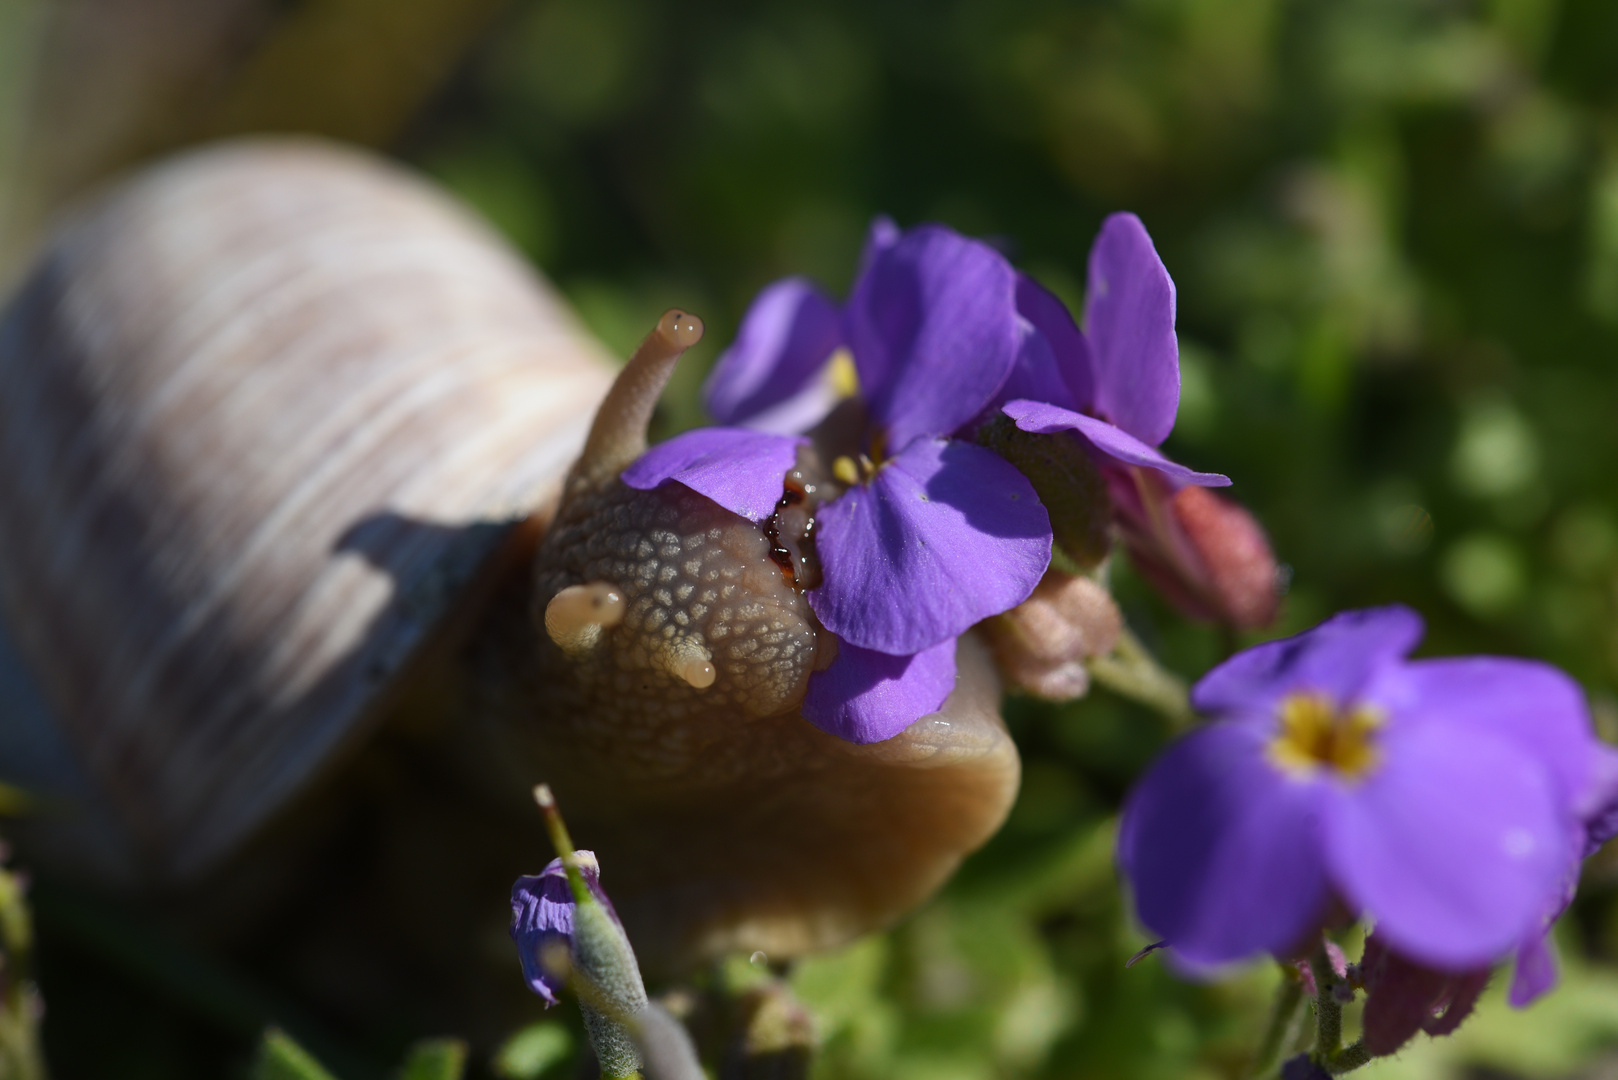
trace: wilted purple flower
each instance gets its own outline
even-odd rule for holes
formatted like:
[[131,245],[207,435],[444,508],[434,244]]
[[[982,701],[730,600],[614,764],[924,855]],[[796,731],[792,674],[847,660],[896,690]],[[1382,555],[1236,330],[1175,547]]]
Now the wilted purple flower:
[[[574,928],[575,903],[562,860],[552,859],[540,874],[520,876],[513,885],[511,895],[512,918],[510,933],[518,951],[525,981],[534,992],[543,998],[548,1006],[556,1004],[563,982],[547,969],[547,953],[555,944],[571,951]],[[592,894],[617,921],[616,913],[599,883],[599,865],[592,851],[580,850],[576,853],[582,875]]]
[[1379,933],[1368,936],[1360,968],[1367,999],[1363,1016],[1365,1047],[1374,1057],[1393,1054],[1420,1030],[1436,1037],[1453,1033],[1471,1012],[1491,976],[1487,965],[1457,973],[1437,971],[1415,962],[1386,947]]
[[1414,963],[1455,973],[1489,964],[1542,933],[1583,856],[1587,821],[1611,793],[1606,750],[1594,737],[1583,695],[1573,680],[1546,664],[1503,658],[1404,659],[1423,634],[1420,618],[1407,608],[1396,606],[1339,614],[1309,632],[1247,650],[1214,669],[1193,688],[1192,703],[1215,721],[1183,738],[1158,760],[1127,799],[1118,852],[1143,922],[1193,965],[1217,964],[1261,951],[1287,954],[1318,929],[1335,901],[1375,919],[1377,939]]
[[[810,678],[803,715],[830,732],[861,743],[888,738],[942,704],[955,682],[955,638],[978,621],[1011,609],[1029,596],[1048,566],[1052,536],[1049,516],[1028,479],[1003,457],[965,438],[1002,408],[1024,431],[1073,433],[1105,465],[1161,471],[1171,485],[1229,483],[1169,462],[1153,449],[1171,429],[1180,393],[1172,284],[1137,218],[1115,214],[1104,226],[1091,255],[1088,338],[1057,299],[990,247],[936,224],[901,232],[885,219],[874,225],[850,299],[843,310],[803,278],[781,281],[761,292],[707,385],[710,411],[724,424],[775,422],[823,399],[813,382],[835,349],[850,351],[868,421],[858,445],[841,449],[833,471],[842,490],[816,510],[816,541],[822,579],[806,596],[818,619],[839,640],[836,661]],[[692,431],[653,449],[623,475],[627,485],[644,489],[674,479],[755,521],[769,517],[780,494],[779,477],[797,456],[803,438],[732,427]]]

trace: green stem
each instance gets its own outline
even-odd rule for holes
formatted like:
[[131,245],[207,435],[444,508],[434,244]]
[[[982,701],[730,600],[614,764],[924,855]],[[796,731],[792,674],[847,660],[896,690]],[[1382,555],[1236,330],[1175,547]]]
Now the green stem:
[[550,839],[562,862],[576,904],[594,904],[594,898],[583,878],[576,852],[551,790],[547,784],[542,783],[533,788],[533,796],[542,813]]
[[1374,1058],[1361,1039],[1340,1051],[1321,1063],[1328,1073],[1335,1076],[1354,1070],[1370,1062]]
[[631,945],[615,918],[599,903],[585,881],[577,854],[548,784],[538,784],[532,794],[543,815],[550,838],[562,861],[575,902],[568,985],[579,998],[587,1034],[595,1051],[603,1080],[638,1080],[643,1062],[633,1034],[636,1015],[648,1004],[643,982]]
[[1331,1075],[1346,1073],[1366,1064],[1373,1058],[1362,1038],[1346,1048],[1342,1047],[1342,1007],[1333,990],[1344,981],[1336,974],[1323,938],[1310,958],[1309,965],[1314,975],[1317,991],[1316,1006],[1317,1036],[1312,1058]]
[[1303,1001],[1302,981],[1289,965],[1280,965],[1281,981],[1277,989],[1267,1027],[1248,1073],[1253,1080],[1266,1075],[1274,1068],[1284,1049],[1292,1040],[1293,1032]]
[[1317,1061],[1324,1063],[1336,1055],[1341,1047],[1342,1025],[1342,1008],[1332,992],[1338,980],[1323,938],[1309,960],[1317,991],[1315,1003],[1317,1032],[1314,1053]]
[[1126,627],[1121,631],[1117,644],[1110,654],[1090,658],[1085,664],[1094,681],[1122,696],[1130,698],[1165,715],[1176,732],[1189,727],[1195,718],[1190,706],[1185,682],[1159,665],[1153,656]]

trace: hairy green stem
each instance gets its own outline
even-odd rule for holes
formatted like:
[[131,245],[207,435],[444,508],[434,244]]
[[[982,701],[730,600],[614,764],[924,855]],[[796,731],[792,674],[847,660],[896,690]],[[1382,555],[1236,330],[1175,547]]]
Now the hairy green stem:
[[633,950],[622,928],[587,886],[577,854],[548,784],[539,784],[533,794],[542,813],[553,844],[563,864],[575,902],[568,986],[578,995],[587,1032],[604,1080],[638,1080],[644,1063],[634,1033],[636,1018],[649,1004]]
[[1329,1074],[1337,1075],[1354,1070],[1370,1062],[1374,1058],[1362,1039],[1332,1055],[1321,1063]]
[[1315,980],[1317,992],[1315,1004],[1317,1029],[1313,1058],[1328,1074],[1337,1075],[1351,1071],[1368,1063],[1373,1058],[1362,1038],[1346,1048],[1342,1047],[1342,1006],[1335,994],[1336,987],[1344,982],[1334,968],[1323,938],[1308,961]]
[[1338,979],[1323,938],[1308,961],[1317,990],[1315,1002],[1317,1032],[1314,1052],[1317,1061],[1324,1063],[1341,1049],[1342,1025],[1342,1009],[1333,992]]

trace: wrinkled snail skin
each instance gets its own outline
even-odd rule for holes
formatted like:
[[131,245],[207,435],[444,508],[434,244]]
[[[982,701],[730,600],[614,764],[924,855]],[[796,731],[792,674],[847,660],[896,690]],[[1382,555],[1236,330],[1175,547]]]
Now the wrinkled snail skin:
[[[783,575],[760,528],[677,484],[633,492],[616,475],[644,446],[646,419],[691,326],[659,326],[671,336],[613,390],[601,353],[553,294],[483,227],[421,182],[373,159],[313,143],[264,141],[221,146],[162,164],[115,190],[61,233],[0,323],[0,741],[0,773],[76,809],[27,826],[32,854],[83,876],[127,885],[170,886],[238,866],[269,877],[264,848],[325,817],[376,755],[405,744],[454,786],[393,792],[414,830],[383,892],[416,921],[399,940],[445,942],[446,964],[499,926],[506,883],[547,856],[526,792],[538,779],[551,782],[581,844],[599,851],[609,888],[649,970],[667,972],[736,948],[789,956],[889,924],[928,895],[1000,824],[1017,789],[1018,759],[998,714],[999,681],[974,637],[961,640],[959,684],[943,709],[885,743],[857,747],[813,728],[796,711],[810,673],[830,655],[802,595]],[[491,920],[452,936],[425,899],[442,885]]]

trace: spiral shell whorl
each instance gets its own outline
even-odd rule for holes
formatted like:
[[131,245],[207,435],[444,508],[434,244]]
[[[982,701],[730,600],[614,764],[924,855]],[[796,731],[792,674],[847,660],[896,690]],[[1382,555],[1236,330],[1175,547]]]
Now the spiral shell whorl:
[[[201,871],[279,807],[359,732],[382,686],[422,643],[507,520],[553,498],[609,377],[606,359],[547,288],[485,227],[419,180],[374,158],[309,141],[266,140],[222,145],[178,158],[132,178],[62,231],[8,310],[0,334],[0,610],[82,771],[124,830],[125,867],[95,866],[94,874],[162,880]],[[77,783],[60,777],[7,777],[55,793]]]

